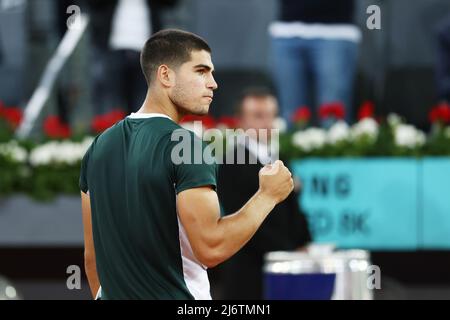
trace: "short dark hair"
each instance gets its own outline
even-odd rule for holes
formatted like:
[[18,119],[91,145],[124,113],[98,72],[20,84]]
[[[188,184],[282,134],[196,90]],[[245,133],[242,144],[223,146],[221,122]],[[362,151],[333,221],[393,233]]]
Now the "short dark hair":
[[141,67],[148,84],[149,86],[152,81],[155,73],[159,66],[163,64],[166,64],[172,68],[175,68],[188,61],[191,59],[191,52],[204,50],[211,53],[211,49],[205,40],[198,36],[192,33],[175,29],[165,29],[153,34],[146,42],[141,53]]
[[261,86],[251,86],[253,87],[248,87],[243,90],[240,94],[234,106],[234,112],[236,116],[237,116],[241,115],[243,103],[246,98],[250,97],[263,98],[270,97],[274,97],[275,99],[275,95],[274,93],[269,87]]

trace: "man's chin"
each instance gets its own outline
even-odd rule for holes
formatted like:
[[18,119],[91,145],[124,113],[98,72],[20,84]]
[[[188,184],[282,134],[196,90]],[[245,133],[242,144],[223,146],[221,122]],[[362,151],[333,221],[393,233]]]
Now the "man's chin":
[[182,112],[183,115],[188,115],[203,116],[208,114],[209,110],[209,105],[205,105],[207,106],[202,106],[198,108],[187,108],[179,106],[178,109],[178,110]]
[[193,110],[192,109],[191,114],[199,116],[203,116],[208,114],[209,110],[209,106],[205,106],[207,107],[204,107],[200,109],[196,110]]

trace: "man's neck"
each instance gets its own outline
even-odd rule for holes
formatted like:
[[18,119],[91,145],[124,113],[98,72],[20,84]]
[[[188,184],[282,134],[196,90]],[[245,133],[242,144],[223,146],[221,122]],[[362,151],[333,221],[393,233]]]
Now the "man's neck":
[[171,101],[167,101],[167,99],[163,99],[156,94],[148,92],[145,100],[141,108],[136,113],[157,113],[166,115],[171,118],[174,122],[179,123],[183,115],[181,115]]

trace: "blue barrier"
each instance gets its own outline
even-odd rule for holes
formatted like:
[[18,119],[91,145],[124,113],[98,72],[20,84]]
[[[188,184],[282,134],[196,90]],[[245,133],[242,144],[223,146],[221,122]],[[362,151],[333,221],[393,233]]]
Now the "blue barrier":
[[419,186],[422,205],[419,217],[419,224],[424,226],[420,229],[422,242],[421,245],[424,249],[450,249],[450,158],[425,158],[422,163]]
[[266,273],[264,279],[265,295],[265,299],[272,300],[331,300],[333,293],[335,283],[336,275],[335,273],[325,274],[326,273],[308,274],[276,274]]
[[450,158],[426,158],[422,159],[406,158],[357,158],[315,159],[296,160],[291,163],[294,176],[300,177],[303,187],[300,203],[307,216],[314,238],[318,242],[333,242],[342,248],[359,248],[373,250],[381,249],[386,250],[450,249]]

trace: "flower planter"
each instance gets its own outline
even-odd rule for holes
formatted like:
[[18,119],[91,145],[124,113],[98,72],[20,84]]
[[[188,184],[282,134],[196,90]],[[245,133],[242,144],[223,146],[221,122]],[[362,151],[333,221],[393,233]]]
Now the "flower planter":
[[343,158],[323,159],[315,158],[293,161],[293,174],[301,178],[303,189],[302,195],[299,201],[308,218],[315,240],[319,242],[333,242],[342,248],[360,248],[374,250],[450,249],[450,198],[448,194],[450,187],[450,158],[446,157],[417,159],[413,158]]

